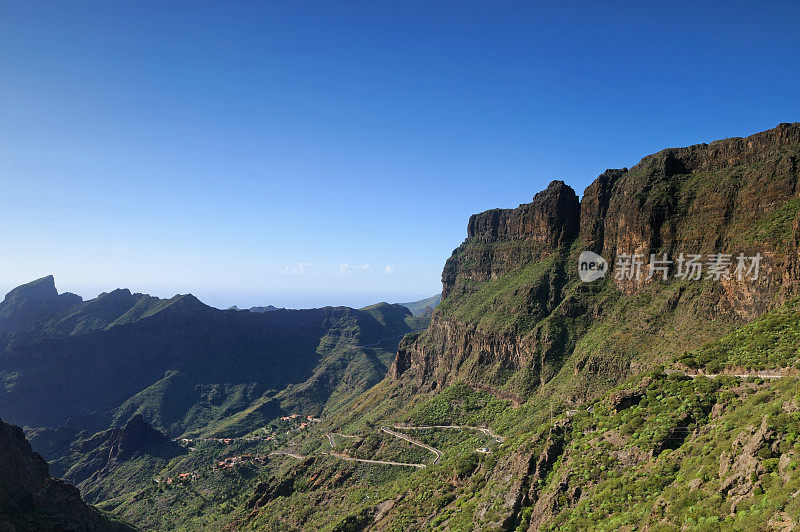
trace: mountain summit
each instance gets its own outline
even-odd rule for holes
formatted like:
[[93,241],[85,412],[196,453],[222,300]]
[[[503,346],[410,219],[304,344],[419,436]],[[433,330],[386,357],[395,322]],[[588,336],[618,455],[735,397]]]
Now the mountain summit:
[[49,275],[18,287],[9,292],[0,304],[0,335],[24,330],[33,327],[37,322],[56,315],[75,305],[79,304],[82,300],[79,296],[70,293],[58,294],[53,276]]

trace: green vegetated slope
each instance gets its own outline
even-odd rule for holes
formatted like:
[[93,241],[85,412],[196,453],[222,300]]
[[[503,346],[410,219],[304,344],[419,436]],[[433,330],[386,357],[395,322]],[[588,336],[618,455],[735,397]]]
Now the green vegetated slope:
[[700,369],[707,373],[746,371],[778,371],[782,373],[796,374],[800,366],[800,299],[794,298],[781,307],[765,314],[746,326],[740,328],[696,350],[687,353],[679,358],[679,362],[692,369]]
[[565,426],[562,445],[563,451],[522,512],[522,520],[546,529],[564,528],[578,530],[603,522],[604,527],[644,526],[702,529],[721,528],[744,530],[780,529],[795,523],[800,511],[796,497],[800,484],[797,458],[800,447],[797,442],[799,385],[797,379],[789,378],[772,382],[729,378],[711,380],[657,375],[632,383],[637,403],[627,408],[598,403],[593,412],[578,412]]
[[[446,453],[440,464],[418,471],[387,466],[342,464],[323,454],[301,461],[286,457],[288,475],[280,478],[285,490],[278,496],[262,486],[258,517],[244,520],[254,529],[274,527],[344,529],[351,520],[390,531],[414,527],[437,529],[613,529],[648,526],[660,529],[693,529],[779,530],[795,523],[800,511],[796,497],[800,489],[798,426],[800,421],[800,385],[795,377],[772,379],[725,377],[710,379],[655,371],[634,377],[598,399],[563,413],[529,403],[518,407],[458,382],[405,412],[401,419],[408,424],[489,424],[508,438],[501,445],[470,430],[434,429],[412,432],[415,436]],[[375,439],[377,424],[369,421],[363,425],[352,424],[350,433]],[[481,446],[493,449],[491,455],[474,452]],[[325,507],[310,513],[306,508],[323,502]],[[306,480],[320,476],[326,481],[308,484]]]

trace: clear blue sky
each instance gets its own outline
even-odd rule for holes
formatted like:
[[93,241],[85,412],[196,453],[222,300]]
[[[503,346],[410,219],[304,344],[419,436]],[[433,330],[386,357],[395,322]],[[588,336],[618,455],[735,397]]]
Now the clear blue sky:
[[469,214],[526,202],[552,179],[563,179],[580,193],[604,168],[628,166],[660,148],[744,135],[800,119],[800,2],[699,2],[569,2],[303,2],[145,2],[25,1],[0,2],[0,291],[52,272],[59,288],[89,297],[120,286],[161,296],[190,292],[214,306],[364,304],[380,300],[410,300],[438,293],[443,262],[464,237]]

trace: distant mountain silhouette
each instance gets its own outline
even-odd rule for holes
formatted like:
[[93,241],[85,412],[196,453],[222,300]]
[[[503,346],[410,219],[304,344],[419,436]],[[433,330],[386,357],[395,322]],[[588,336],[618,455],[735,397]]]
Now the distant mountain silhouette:
[[[285,409],[307,409],[318,415],[344,374],[357,374],[355,392],[382,379],[400,338],[416,325],[409,310],[400,305],[381,304],[361,310],[343,307],[262,312],[223,311],[207,306],[191,295],[178,295],[166,300],[120,288],[87,301],[71,294],[58,294],[52,277],[46,277],[12,290],[0,306],[0,397],[0,413],[9,420],[32,427],[60,427],[66,423],[76,429],[101,430],[140,411],[161,430],[177,435],[198,426],[196,412],[201,411],[203,420],[223,418],[260,400],[259,419],[279,416]],[[221,408],[210,395],[221,395],[238,400]],[[290,393],[283,391],[290,385],[298,385],[313,380]]]

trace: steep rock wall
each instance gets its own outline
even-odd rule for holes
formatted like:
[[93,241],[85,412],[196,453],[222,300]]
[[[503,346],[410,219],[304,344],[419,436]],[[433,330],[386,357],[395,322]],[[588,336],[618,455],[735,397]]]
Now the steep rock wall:
[[[722,323],[748,321],[799,293],[798,246],[800,239],[800,202],[798,188],[800,152],[800,124],[795,122],[744,138],[734,138],[682,148],[671,148],[649,156],[630,169],[606,170],[587,188],[580,203],[571,188],[558,180],[517,209],[495,209],[471,216],[466,240],[448,259],[443,272],[443,301],[426,332],[401,344],[389,378],[408,379],[427,388],[441,387],[461,378],[477,386],[499,387],[512,380],[518,381],[515,389],[532,390],[558,373],[585,333],[605,320],[626,321],[628,327],[648,330],[646,334],[629,334],[629,343],[643,337],[657,343],[658,329],[635,323],[639,318],[621,314],[621,301],[642,292],[649,298],[658,297],[663,285],[646,278],[650,254],[728,253],[763,256],[758,280],[723,279],[700,290],[677,289],[663,305],[667,313],[686,312],[679,320],[681,328],[707,318]],[[639,279],[616,279],[612,270],[605,291],[577,281],[576,254],[585,248],[602,254],[613,267],[616,257],[623,253],[644,255],[643,274]],[[574,372],[623,373],[629,363],[603,359],[603,352],[578,357]],[[639,367],[655,362],[644,357],[634,363]]]

